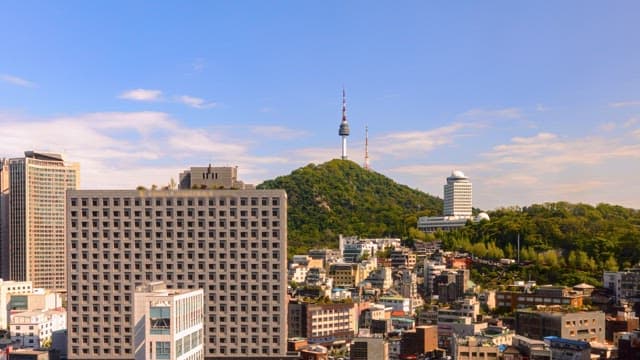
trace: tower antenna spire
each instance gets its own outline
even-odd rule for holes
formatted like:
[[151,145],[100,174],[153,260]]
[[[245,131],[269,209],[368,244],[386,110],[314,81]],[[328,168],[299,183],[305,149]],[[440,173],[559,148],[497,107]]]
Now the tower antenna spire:
[[346,93],[343,85],[342,98],[342,118],[341,123],[339,129],[339,135],[342,140],[342,157],[341,155],[342,160],[347,160],[347,138],[350,132],[349,126],[347,121],[346,108]]
[[369,156],[368,151],[368,126],[365,126],[365,154],[364,167],[366,170],[370,170]]

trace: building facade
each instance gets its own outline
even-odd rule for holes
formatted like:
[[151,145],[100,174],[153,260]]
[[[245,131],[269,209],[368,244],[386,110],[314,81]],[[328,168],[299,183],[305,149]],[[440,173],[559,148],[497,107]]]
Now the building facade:
[[210,163],[208,167],[192,167],[188,170],[186,170],[179,175],[179,183],[178,185],[180,189],[254,189],[253,185],[246,184],[238,179],[238,168],[229,166],[225,167],[212,167]]
[[64,331],[66,328],[66,311],[62,308],[57,309],[24,311],[12,313],[10,315],[9,329],[11,333],[12,341],[20,347],[28,347],[35,348],[46,347],[50,345],[54,333],[58,331]]
[[302,337],[307,338],[309,343],[320,344],[331,344],[338,341],[349,342],[353,337],[356,331],[355,311],[354,304],[350,303],[314,304],[302,302],[294,302],[289,304],[289,318],[290,328],[288,333],[289,337]]
[[66,290],[65,206],[65,192],[69,189],[76,189],[79,184],[79,165],[64,162],[61,155],[55,154],[27,151],[24,158],[9,159],[9,279],[19,281],[32,281],[34,287],[45,288],[61,291]]
[[26,281],[22,282],[12,281],[4,281],[0,278],[0,329],[7,329],[8,325],[8,310],[12,309],[9,307],[10,297],[13,294],[29,294],[33,292],[32,282]]
[[457,170],[452,172],[451,176],[447,177],[447,184],[444,185],[444,216],[449,216],[472,217],[472,184],[462,171]]
[[515,316],[517,334],[538,340],[543,340],[545,336],[555,336],[571,340],[576,340],[590,342],[604,342],[605,336],[605,314],[601,311],[582,311],[572,312],[556,311],[552,309],[545,310],[517,310]]
[[287,200],[284,190],[192,190],[162,191],[108,190],[91,191],[77,190],[67,192],[67,232],[69,252],[68,359],[133,359],[134,323],[133,301],[135,288],[149,281],[164,281],[169,289],[204,289],[204,350],[206,359],[233,357],[278,357],[286,354],[287,305],[286,298]]
[[169,290],[163,282],[152,282],[136,288],[134,304],[135,304],[135,313],[134,317],[136,326],[134,345],[136,360],[204,360],[203,331],[204,309],[203,290]]

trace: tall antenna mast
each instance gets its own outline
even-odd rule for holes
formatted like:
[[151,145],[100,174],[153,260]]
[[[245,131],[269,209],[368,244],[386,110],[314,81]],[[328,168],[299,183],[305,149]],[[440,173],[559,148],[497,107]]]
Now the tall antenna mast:
[[370,170],[369,156],[368,151],[368,126],[365,126],[365,154],[364,167],[366,170]]

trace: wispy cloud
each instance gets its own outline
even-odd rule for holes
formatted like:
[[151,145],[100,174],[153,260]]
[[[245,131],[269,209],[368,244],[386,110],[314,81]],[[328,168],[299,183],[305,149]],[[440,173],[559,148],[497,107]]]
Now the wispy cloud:
[[36,87],[36,84],[28,80],[13,75],[5,74],[0,74],[0,79],[4,82],[18,86],[30,88]]
[[464,136],[469,136],[469,130],[476,128],[480,125],[468,123],[454,123],[449,125],[443,126],[435,129],[422,131],[415,131],[395,132],[375,137],[370,140],[376,144],[375,148],[372,152],[399,157],[415,156],[415,154],[424,154],[438,147],[455,143],[455,139]]
[[625,107],[634,106],[640,106],[640,100],[632,100],[630,101],[623,101],[610,103],[609,106],[615,108]]
[[212,130],[190,127],[173,118],[166,112],[107,112],[45,118],[28,118],[18,115],[0,112],[0,123],[5,139],[0,144],[0,154],[7,156],[20,156],[22,151],[30,149],[57,152],[62,152],[67,160],[81,163],[81,178],[83,187],[98,188],[133,188],[138,185],[163,184],[176,177],[180,171],[187,167],[211,162],[221,165],[240,165],[244,181],[259,180],[258,174],[272,175],[268,169],[276,164],[288,164],[291,159],[265,154],[252,148],[262,149],[261,144],[248,142],[245,137],[238,137],[218,129]]
[[186,95],[176,96],[177,101],[191,107],[199,109],[204,109],[216,107],[218,105],[214,102],[210,101],[197,97]]
[[125,91],[119,95],[118,94],[118,98],[129,100],[150,102],[157,101],[161,100],[162,96],[162,91],[158,90],[146,89],[139,88]]

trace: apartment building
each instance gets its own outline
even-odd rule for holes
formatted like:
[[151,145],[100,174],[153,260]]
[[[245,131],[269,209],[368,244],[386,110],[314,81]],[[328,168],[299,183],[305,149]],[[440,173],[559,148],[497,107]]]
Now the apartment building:
[[135,315],[136,333],[134,343],[136,360],[152,359],[157,360],[199,360],[204,359],[203,336],[204,305],[202,289],[192,290],[167,289],[165,282],[152,282],[136,288],[134,304],[135,304]]
[[[76,189],[79,184],[79,165],[65,162],[60,154],[26,151],[24,158],[14,158],[9,160],[8,215],[8,238],[1,238],[2,244],[8,243],[9,259],[9,280],[24,281],[32,281],[34,287],[50,289],[60,291],[66,291],[65,207],[65,192],[69,189]],[[6,249],[5,244],[0,247]]]
[[169,289],[204,289],[204,350],[206,359],[234,357],[275,358],[285,356],[287,327],[286,277],[287,201],[284,190],[169,190],[165,191],[123,190],[72,190],[67,193],[67,233],[69,253],[68,268],[69,296],[68,359],[135,359],[133,349],[135,325],[133,304],[135,288],[151,281],[164,281]]

